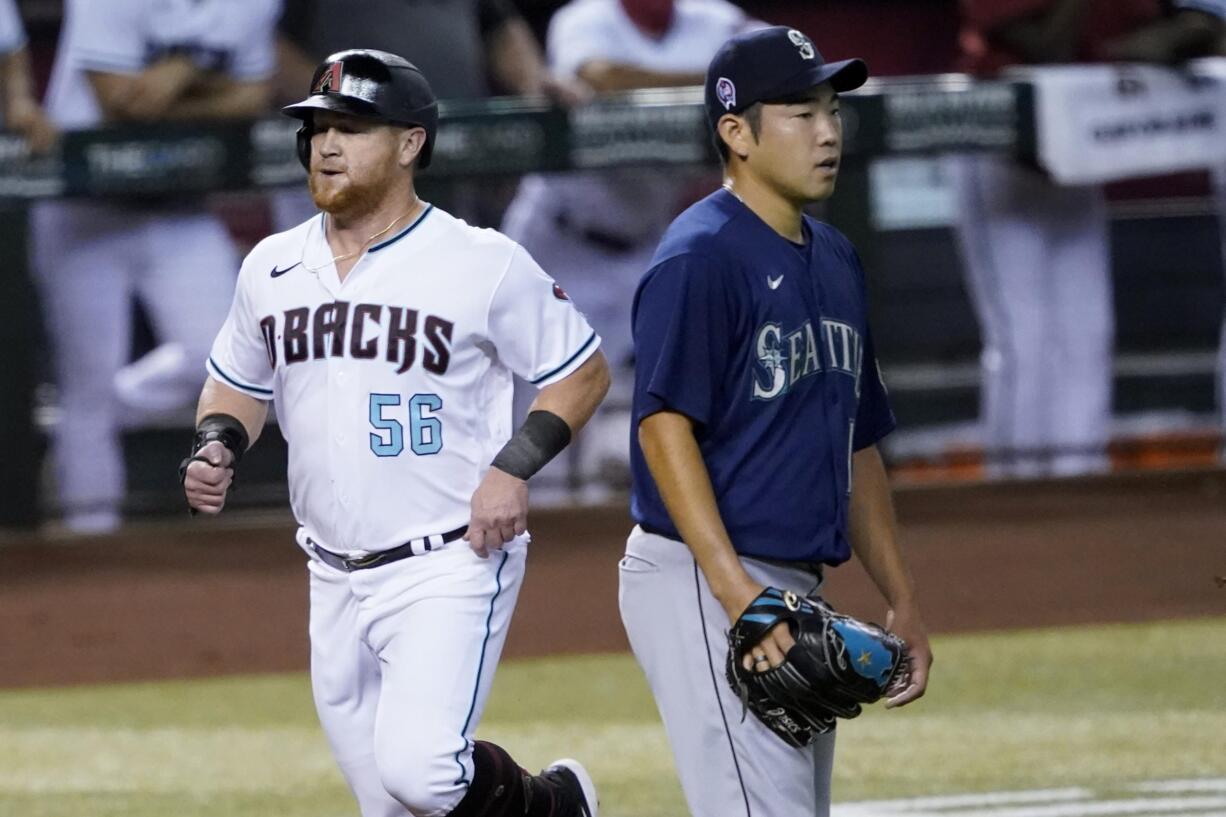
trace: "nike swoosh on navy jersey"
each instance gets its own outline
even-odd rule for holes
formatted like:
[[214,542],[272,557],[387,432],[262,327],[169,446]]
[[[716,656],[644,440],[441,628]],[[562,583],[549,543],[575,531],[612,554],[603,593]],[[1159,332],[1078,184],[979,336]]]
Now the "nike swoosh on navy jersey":
[[284,269],[278,269],[275,265],[271,272],[271,277],[276,278],[281,276],[303,263],[300,261]]

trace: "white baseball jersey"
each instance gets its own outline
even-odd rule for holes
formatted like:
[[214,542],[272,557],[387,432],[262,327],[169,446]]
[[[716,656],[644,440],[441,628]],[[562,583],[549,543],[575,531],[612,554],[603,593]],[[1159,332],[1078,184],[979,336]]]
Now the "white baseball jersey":
[[173,54],[189,55],[201,68],[225,74],[239,80],[259,80],[270,76],[275,67],[275,26],[281,12],[281,0],[65,0],[64,23],[46,102],[48,113],[57,124],[66,129],[85,129],[100,123],[102,116],[86,72],[135,74],[160,59]]
[[[719,47],[734,34],[756,24],[738,7],[724,0],[677,0],[671,27],[659,40],[641,31],[627,15],[619,0],[575,0],[559,10],[551,21],[547,37],[547,57],[554,73],[574,77],[584,64],[598,59],[660,72],[702,74]],[[676,211],[677,180],[653,172],[614,174],[570,174],[547,177],[547,194],[556,212],[564,212],[577,227],[597,230],[632,241],[642,238],[654,241]]]
[[0,0],[0,54],[10,54],[22,48],[26,43],[26,36],[15,0]]
[[751,23],[742,9],[725,0],[677,0],[671,27],[662,38],[657,39],[641,31],[627,15],[619,0],[575,0],[560,9],[551,21],[547,38],[547,52],[552,69],[566,75],[575,75],[586,62],[602,59],[621,64],[668,72],[703,72],[714,53],[724,41]]
[[325,214],[261,241],[243,263],[233,305],[206,364],[212,377],[254,398],[275,400],[277,416],[289,448],[288,476],[292,507],[307,536],[329,551],[349,553],[384,550],[412,539],[454,530],[469,521],[471,497],[494,456],[511,435],[512,372],[540,387],[567,377],[595,352],[600,340],[563,292],[520,246],[495,231],[475,228],[431,206],[403,231],[371,247],[343,281],[339,281],[324,231]]

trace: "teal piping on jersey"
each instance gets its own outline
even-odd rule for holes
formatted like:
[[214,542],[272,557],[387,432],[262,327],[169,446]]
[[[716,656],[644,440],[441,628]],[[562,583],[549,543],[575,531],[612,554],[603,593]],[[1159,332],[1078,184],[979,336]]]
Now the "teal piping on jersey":
[[251,392],[270,397],[273,396],[273,390],[245,384],[233,378],[229,375],[218,365],[214,359],[210,356],[208,362],[212,369],[228,384],[238,389]]
[[597,334],[594,330],[582,346],[561,365],[529,382],[534,385],[550,378],[562,371],[572,364],[576,359],[586,351],[597,338]]
[[402,239],[423,223],[434,208],[434,204],[430,204],[416,220],[397,235],[369,249],[367,253],[374,253]]
[[469,784],[466,771],[460,759],[460,754],[470,745],[466,736],[475,708],[480,686],[485,655],[487,649],[495,603],[501,593],[501,573],[509,555],[504,549],[502,555],[502,560],[496,573],[496,590],[491,599],[485,627],[485,634],[482,644],[477,673],[469,709],[461,733],[464,743],[461,749],[456,752],[454,758],[460,768],[460,777],[456,780],[456,784]]

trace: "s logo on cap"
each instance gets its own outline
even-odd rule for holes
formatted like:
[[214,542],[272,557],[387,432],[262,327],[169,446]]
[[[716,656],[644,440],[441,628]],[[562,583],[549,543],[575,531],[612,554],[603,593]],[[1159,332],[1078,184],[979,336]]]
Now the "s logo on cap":
[[725,110],[731,110],[736,104],[736,88],[732,81],[725,77],[720,77],[716,84],[716,94],[720,103],[724,106]]
[[810,39],[801,32],[792,28],[787,34],[788,38],[798,49],[803,59],[810,60],[814,59],[816,54],[815,49]]

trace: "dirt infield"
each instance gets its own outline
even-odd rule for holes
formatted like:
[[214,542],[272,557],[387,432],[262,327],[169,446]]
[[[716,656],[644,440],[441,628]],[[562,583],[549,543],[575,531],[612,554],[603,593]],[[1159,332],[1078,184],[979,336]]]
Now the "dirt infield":
[[[0,686],[32,686],[305,669],[307,663],[305,558],[292,542],[289,518],[270,523],[241,519],[133,526],[120,535],[89,540],[18,540],[0,546]],[[1214,578],[1226,575],[1226,471],[1205,471],[1043,484],[947,486],[901,490],[896,501],[927,620],[935,632],[1226,615],[1226,591]],[[623,508],[536,513],[531,520],[535,538],[528,574],[506,650],[509,656],[626,650],[617,608],[617,563],[630,522]],[[854,564],[830,572],[829,595],[838,606],[879,620],[883,609],[861,569]]]

